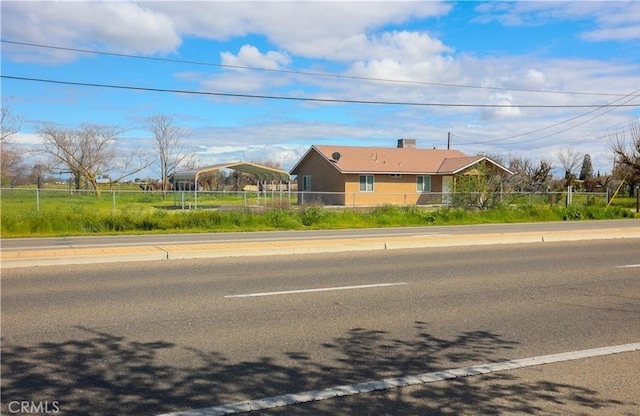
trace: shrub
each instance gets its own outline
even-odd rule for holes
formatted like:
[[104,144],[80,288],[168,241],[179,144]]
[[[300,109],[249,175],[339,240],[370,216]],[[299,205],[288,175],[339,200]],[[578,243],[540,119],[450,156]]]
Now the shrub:
[[303,227],[334,229],[393,226],[437,225],[509,222],[631,218],[636,216],[634,210],[621,206],[610,206],[586,201],[585,205],[575,205],[567,207],[533,203],[515,206],[497,206],[492,209],[471,211],[460,208],[449,208],[431,209],[423,207],[384,205],[367,210],[343,209],[329,209],[319,206],[307,206],[295,209],[268,209],[262,212],[254,212],[248,209],[222,210],[168,211],[161,209],[131,207],[115,212],[98,210],[90,206],[83,207],[79,206],[62,208],[47,207],[37,211],[34,207],[15,210],[3,209],[1,213],[1,226],[3,237],[22,236],[73,235],[108,233],[124,233],[162,231],[221,231],[242,230],[246,231],[280,229],[299,229]]
[[300,224],[299,218],[292,210],[274,209],[270,210],[266,211],[264,215],[266,219],[267,224],[277,229],[294,229],[299,228]]
[[320,206],[306,206],[302,211],[300,220],[303,225],[308,227],[314,225],[320,225],[323,219],[326,215],[326,210]]

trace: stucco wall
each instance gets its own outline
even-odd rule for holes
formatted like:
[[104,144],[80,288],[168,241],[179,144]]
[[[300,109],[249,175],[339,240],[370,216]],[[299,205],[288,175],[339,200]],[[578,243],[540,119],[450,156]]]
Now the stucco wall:
[[[389,174],[374,174],[374,192],[361,192],[359,188],[359,174],[341,174],[335,166],[315,151],[311,151],[298,165],[295,171],[299,193],[299,202],[303,204],[318,203],[328,205],[367,206],[389,204],[405,205],[437,203],[442,202],[443,181],[441,176],[431,175],[431,193],[425,193],[417,192],[416,186],[417,174],[403,174],[399,177],[395,177]],[[311,176],[311,189],[303,192],[303,178],[306,174]]]
[[328,161],[315,152],[310,152],[307,156],[296,168],[298,190],[303,192],[303,176],[307,175],[311,175],[311,192],[301,193],[300,202],[305,204],[310,203],[319,203],[329,205],[344,205],[344,195],[345,187],[343,175]]
[[357,206],[362,205],[378,205],[387,204],[406,205],[436,203],[441,200],[442,184],[442,178],[438,176],[431,176],[431,193],[425,193],[417,192],[417,175],[410,175],[404,174],[399,177],[393,177],[387,174],[382,174],[374,175],[374,188],[373,192],[361,192],[359,186],[359,174],[349,174],[345,176],[345,188],[346,196],[345,205]]

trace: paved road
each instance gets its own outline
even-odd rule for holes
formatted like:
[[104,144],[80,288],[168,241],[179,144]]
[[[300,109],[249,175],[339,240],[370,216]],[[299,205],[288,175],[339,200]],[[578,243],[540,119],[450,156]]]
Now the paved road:
[[632,219],[622,220],[529,223],[515,224],[495,224],[451,226],[401,227],[365,229],[284,231],[229,233],[205,233],[193,234],[98,236],[36,238],[22,238],[0,239],[2,251],[8,252],[15,251],[69,248],[92,248],[141,246],[171,244],[176,245],[252,242],[297,241],[327,239],[334,240],[358,238],[434,235],[476,236],[488,234],[507,233],[581,232],[628,228],[640,229],[640,221]]
[[[132,414],[151,415],[336,386],[501,361],[640,342],[639,239],[594,241],[431,248],[268,257],[203,259],[8,269],[2,272],[3,399],[58,400],[65,414],[82,415]],[[640,353],[635,352],[404,388],[272,410],[273,414],[584,414],[640,414],[640,387],[634,382],[640,367]]]
[[604,239],[640,238],[640,220],[618,220],[612,221],[558,222],[554,223],[478,225],[474,226],[429,227],[322,231],[301,231],[213,234],[167,235],[25,239],[3,240],[0,261],[3,269],[21,267],[109,262],[249,256],[268,256],[290,254],[309,254],[333,252],[381,250],[453,246],[524,243],[539,243],[561,241]]

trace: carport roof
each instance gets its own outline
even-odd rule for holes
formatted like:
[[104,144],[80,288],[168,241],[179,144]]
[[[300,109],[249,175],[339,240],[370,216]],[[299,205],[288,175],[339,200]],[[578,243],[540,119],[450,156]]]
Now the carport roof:
[[291,181],[291,176],[287,172],[277,169],[249,162],[240,161],[236,162],[206,166],[191,170],[175,172],[173,176],[174,180],[189,180],[196,181],[197,177],[204,173],[211,172],[222,169],[230,169],[254,175],[259,181]]

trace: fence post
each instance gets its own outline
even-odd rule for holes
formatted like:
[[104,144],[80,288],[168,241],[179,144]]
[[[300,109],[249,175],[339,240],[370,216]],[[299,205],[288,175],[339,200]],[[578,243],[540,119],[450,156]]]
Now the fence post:
[[36,190],[36,211],[39,212],[40,210],[40,190],[38,187]]
[[112,190],[112,213],[115,214],[116,212],[116,195],[115,190]]

